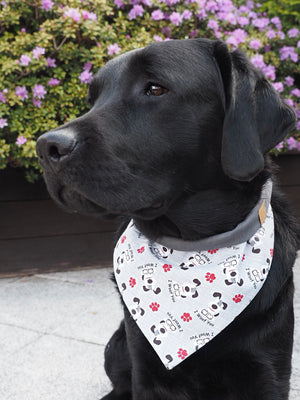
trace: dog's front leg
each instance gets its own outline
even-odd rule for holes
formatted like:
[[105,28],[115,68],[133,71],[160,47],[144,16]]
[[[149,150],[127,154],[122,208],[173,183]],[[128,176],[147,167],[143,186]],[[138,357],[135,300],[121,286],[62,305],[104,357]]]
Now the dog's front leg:
[[131,387],[131,363],[127,345],[124,321],[122,321],[118,330],[112,336],[105,349],[105,370],[113,386],[113,391],[101,399],[103,400],[132,400]]

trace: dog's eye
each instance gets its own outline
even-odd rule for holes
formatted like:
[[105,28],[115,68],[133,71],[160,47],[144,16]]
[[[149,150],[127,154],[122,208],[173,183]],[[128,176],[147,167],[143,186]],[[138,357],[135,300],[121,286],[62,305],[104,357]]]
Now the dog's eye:
[[146,95],[149,96],[160,96],[168,92],[168,89],[165,88],[157,84],[152,84],[152,83],[148,85],[146,89]]

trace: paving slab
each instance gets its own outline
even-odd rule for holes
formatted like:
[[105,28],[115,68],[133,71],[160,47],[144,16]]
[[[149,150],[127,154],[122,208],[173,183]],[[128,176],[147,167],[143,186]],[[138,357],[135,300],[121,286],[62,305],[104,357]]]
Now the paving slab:
[[54,399],[58,400],[77,399],[99,399],[101,395],[100,391],[110,391],[110,385],[107,378],[102,372],[104,346],[100,346],[65,338],[56,337],[52,335],[44,335],[38,339],[14,354],[13,359],[7,358],[2,365],[1,372],[0,398],[4,400],[13,400],[17,399],[28,400]]
[[[110,390],[110,384],[105,374],[103,364],[104,359],[103,354],[105,345],[123,317],[118,295],[110,278],[111,268],[98,269],[37,275],[23,278],[0,279],[0,400],[98,400]],[[300,400],[300,260],[298,258],[295,269],[295,306],[296,322],[290,400]]]

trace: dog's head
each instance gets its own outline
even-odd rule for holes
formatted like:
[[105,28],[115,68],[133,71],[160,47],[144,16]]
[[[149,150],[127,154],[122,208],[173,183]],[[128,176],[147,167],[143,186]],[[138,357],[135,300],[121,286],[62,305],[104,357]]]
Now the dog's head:
[[125,214],[146,219],[151,219],[164,214],[170,205],[186,191],[194,191],[225,180],[252,181],[264,168],[264,155],[284,138],[295,122],[294,112],[282,100],[261,72],[256,69],[239,50],[230,53],[226,45],[219,41],[196,39],[156,43],[144,48],[126,53],[110,61],[100,70],[91,83],[88,96],[91,108],[88,113],[40,137],[36,147],[50,194],[65,208],[92,214]]

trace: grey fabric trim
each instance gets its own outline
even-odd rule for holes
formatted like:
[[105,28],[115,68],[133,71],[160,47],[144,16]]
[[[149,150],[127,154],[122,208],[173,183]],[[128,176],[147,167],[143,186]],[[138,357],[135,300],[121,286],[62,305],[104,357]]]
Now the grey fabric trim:
[[258,212],[263,200],[265,201],[265,207],[268,212],[272,194],[272,181],[269,179],[263,187],[260,199],[256,205],[249,214],[246,219],[236,226],[233,230],[199,240],[195,241],[184,241],[184,240],[166,236],[161,237],[156,240],[157,243],[171,249],[182,251],[202,251],[210,249],[227,247],[245,242],[255,234],[255,233],[261,226],[259,221]]

